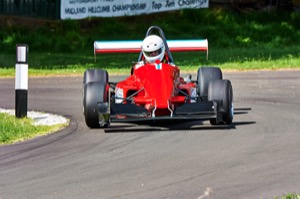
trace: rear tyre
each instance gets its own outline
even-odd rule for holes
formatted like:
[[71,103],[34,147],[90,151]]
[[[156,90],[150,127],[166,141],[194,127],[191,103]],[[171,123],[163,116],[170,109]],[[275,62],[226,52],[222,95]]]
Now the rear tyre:
[[[224,111],[222,114],[222,119],[223,123],[228,124],[232,124],[234,112],[233,109],[233,91],[231,83],[229,80],[215,80],[210,82],[208,89],[208,99],[209,101],[218,100],[222,100],[222,103]],[[210,122],[213,126],[219,124],[216,119],[211,119]]]
[[220,68],[216,67],[200,67],[197,72],[197,82],[198,82],[197,86],[198,94],[200,101],[207,101],[208,97],[208,87],[210,82],[214,80],[221,80],[222,78],[222,72]]
[[87,69],[84,74],[83,81],[83,85],[87,85],[90,82],[106,82],[106,84],[109,80],[108,74],[106,70],[98,69]]
[[[84,97],[84,90],[86,85],[91,82],[103,82],[108,83],[109,79],[109,78],[108,74],[106,70],[98,69],[88,69],[84,72],[83,83],[83,92],[82,96]],[[83,113],[85,113],[85,108],[83,104]]]
[[99,122],[98,103],[101,102],[108,102],[108,84],[104,82],[90,82],[84,86],[83,93],[84,91],[83,98],[83,105],[85,121],[87,126],[91,128],[95,128],[106,127],[109,125],[109,118],[105,121]]

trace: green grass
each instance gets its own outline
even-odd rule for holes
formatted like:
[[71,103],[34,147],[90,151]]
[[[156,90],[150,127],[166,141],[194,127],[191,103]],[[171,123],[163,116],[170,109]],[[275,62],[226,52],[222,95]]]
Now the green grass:
[[7,144],[9,144],[22,141],[47,134],[53,132],[54,132],[62,128],[64,125],[58,124],[60,125],[48,126],[34,126],[33,124],[33,120],[29,118],[23,118],[19,119],[11,115],[4,113],[0,113],[0,145]]
[[296,193],[289,193],[284,195],[280,197],[277,196],[273,198],[275,199],[300,199],[300,195]]

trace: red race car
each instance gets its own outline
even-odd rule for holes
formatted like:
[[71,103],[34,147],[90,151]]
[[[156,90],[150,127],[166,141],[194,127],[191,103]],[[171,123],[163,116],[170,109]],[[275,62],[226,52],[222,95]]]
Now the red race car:
[[167,120],[209,120],[212,125],[227,124],[231,124],[233,119],[233,93],[231,81],[222,79],[222,71],[217,67],[200,67],[197,72],[197,80],[193,81],[189,75],[185,78],[180,76],[180,70],[174,63],[171,51],[184,51],[207,50],[207,40],[166,40],[163,30],[157,26],[153,26],[149,28],[143,41],[114,42],[110,41],[98,42],[94,42],[94,47],[95,53],[134,52],[140,52],[137,64],[132,67],[131,74],[128,78],[123,81],[117,82],[109,82],[109,77],[107,71],[99,69],[89,69],[85,71],[83,81],[83,112],[87,126],[91,128],[104,128],[109,126],[111,122],[129,122],[133,123],[142,121],[149,122],[153,122]]

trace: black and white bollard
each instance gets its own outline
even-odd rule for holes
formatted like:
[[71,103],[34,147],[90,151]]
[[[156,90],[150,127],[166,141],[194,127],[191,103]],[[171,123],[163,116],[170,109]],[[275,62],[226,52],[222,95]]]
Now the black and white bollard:
[[16,63],[15,68],[16,66],[15,83],[15,117],[20,118],[27,117],[28,94],[28,64],[27,60],[28,56],[28,46],[25,44],[18,44],[16,47]]

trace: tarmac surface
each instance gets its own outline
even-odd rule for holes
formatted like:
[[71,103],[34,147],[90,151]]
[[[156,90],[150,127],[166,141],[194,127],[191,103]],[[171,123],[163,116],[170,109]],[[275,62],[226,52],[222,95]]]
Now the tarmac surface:
[[[107,130],[91,130],[85,124],[82,112],[82,77],[53,77],[29,79],[28,104],[29,110],[53,113],[70,118],[70,125],[60,132],[9,146],[0,146],[0,199],[15,198],[139,198],[212,198],[216,199],[251,198],[271,198],[292,192],[300,192],[300,70],[294,71],[275,71],[227,72],[223,75],[225,79],[230,79],[233,85],[235,114],[233,125],[214,127],[206,121],[195,121],[157,126],[125,124],[114,124]],[[13,78],[0,79],[0,108],[13,109],[15,95]],[[126,77],[110,77],[110,81],[123,79]],[[211,193],[207,197],[204,193],[208,186]]]

